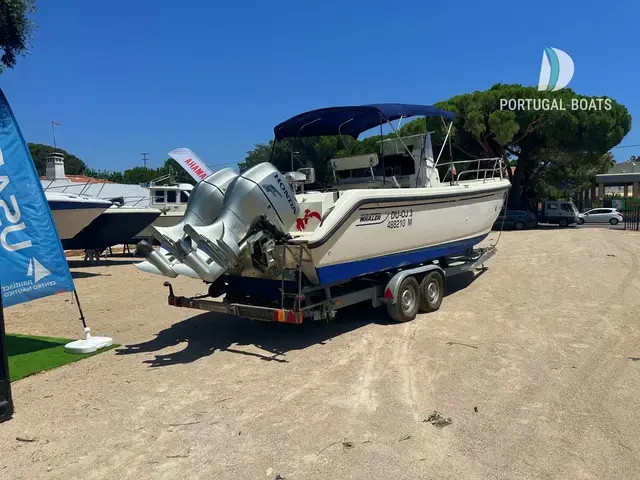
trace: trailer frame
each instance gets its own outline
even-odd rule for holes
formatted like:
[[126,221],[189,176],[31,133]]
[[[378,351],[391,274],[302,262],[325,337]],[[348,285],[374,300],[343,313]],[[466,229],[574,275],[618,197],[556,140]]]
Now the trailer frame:
[[[195,309],[243,317],[258,321],[270,321],[299,324],[306,320],[332,320],[339,309],[370,300],[373,307],[387,305],[390,314],[395,321],[411,321],[417,312],[398,317],[396,304],[403,301],[403,295],[407,295],[401,288],[408,283],[425,288],[422,284],[424,279],[434,280],[441,285],[439,301],[430,308],[426,306],[425,311],[433,311],[438,309],[444,293],[446,279],[476,269],[486,270],[485,262],[495,255],[497,250],[495,246],[484,248],[472,248],[460,255],[440,258],[434,261],[376,273],[336,284],[303,286],[301,260],[295,270],[297,289],[296,293],[285,293],[285,268],[282,272],[281,305],[268,306],[247,302],[209,300],[210,295],[202,295],[191,297],[175,296],[172,284],[168,281],[163,282],[169,291],[168,304],[172,306]],[[436,272],[442,281],[438,282],[431,272]],[[421,301],[420,293],[416,292],[415,302]],[[302,259],[302,245],[301,250],[298,259]]]

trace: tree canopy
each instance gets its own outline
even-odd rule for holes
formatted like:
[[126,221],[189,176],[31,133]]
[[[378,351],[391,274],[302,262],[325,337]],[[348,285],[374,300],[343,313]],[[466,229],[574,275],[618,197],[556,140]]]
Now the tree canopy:
[[[535,87],[498,84],[487,90],[460,95],[435,104],[437,108],[454,112],[456,116],[451,133],[454,160],[500,157],[516,168],[514,172],[507,168],[512,185],[509,201],[512,206],[525,205],[530,198],[570,197],[589,184],[597,173],[604,173],[613,160],[607,152],[621,141],[631,128],[631,116],[625,107],[606,97],[602,99],[577,94],[569,88],[554,92],[538,92]],[[318,180],[327,179],[327,160],[343,153],[345,148],[339,137],[318,137],[314,138],[292,139],[277,143],[274,151],[273,162],[279,169],[291,169],[291,152],[301,152],[294,157],[301,159],[294,167],[313,166],[316,170]],[[418,118],[403,125],[398,132],[403,136],[431,131],[434,148],[445,140],[446,130],[440,118]],[[501,110],[501,102],[508,99],[531,99],[561,105],[565,109],[545,110],[541,109]],[[273,143],[257,144],[240,165],[241,171],[268,159]],[[377,135],[359,140],[345,138],[350,154],[368,153],[376,151]],[[441,161],[449,161],[449,151],[445,148]],[[588,109],[572,109],[575,101]]]
[[[555,92],[540,92],[534,87],[497,84],[488,90],[460,95],[436,104],[440,108],[456,113],[453,135],[453,143],[457,152],[472,158],[484,158],[497,156],[516,161],[516,167],[511,178],[510,205],[526,205],[527,199],[553,190],[539,184],[544,180],[553,182],[551,187],[570,195],[585,187],[596,173],[606,172],[607,162],[604,155],[621,141],[631,128],[631,117],[627,109],[613,100],[603,97],[606,101],[600,101],[598,97],[590,97],[577,94],[572,89],[565,89]],[[565,109],[534,110],[526,109],[512,111],[500,109],[501,99],[530,99],[549,102],[554,101]],[[444,127],[430,119],[427,126],[422,118],[411,122],[401,129],[401,133],[430,130],[435,130],[434,139],[436,143],[444,137]],[[576,101],[588,109],[572,109],[572,102]]]
[[146,183],[163,176],[171,174],[174,181],[180,183],[186,183],[195,184],[194,180],[174,159],[168,158],[161,167],[154,169],[140,166],[125,170],[124,172],[111,172],[88,169],[83,173],[91,177],[124,184],[141,184]]
[[81,174],[85,171],[86,167],[85,163],[78,157],[62,149],[43,144],[33,143],[28,143],[28,147],[37,170],[38,174],[41,176],[45,175],[46,171],[45,158],[53,152],[59,152],[63,154],[65,158],[65,170],[66,174],[74,175]]
[[0,0],[0,50],[2,50],[2,55],[0,58],[0,74],[7,68],[14,68],[17,57],[28,53],[28,48],[35,25],[28,17],[29,13],[34,13],[36,10],[35,0]]
[[125,184],[141,184],[146,183],[163,176],[171,174],[174,181],[181,183],[186,183],[195,184],[194,180],[173,158],[168,158],[160,168],[146,168],[141,166],[128,169],[122,172],[118,172],[102,171],[88,168],[83,160],[63,149],[53,147],[48,145],[33,143],[29,143],[28,147],[39,175],[43,177],[46,173],[45,158],[53,152],[58,152],[64,154],[65,168],[66,175],[78,175],[82,174],[93,178]]

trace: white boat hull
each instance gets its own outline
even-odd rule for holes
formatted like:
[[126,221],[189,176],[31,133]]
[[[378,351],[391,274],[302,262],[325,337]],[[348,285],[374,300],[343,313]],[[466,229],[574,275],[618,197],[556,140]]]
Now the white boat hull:
[[71,239],[111,206],[111,202],[102,200],[68,194],[54,193],[46,192],[46,197],[55,223],[59,238],[63,240]]
[[[253,169],[245,175],[263,176],[264,180],[246,182],[255,190],[249,202],[238,182],[219,199],[223,216],[204,226],[185,225],[184,231],[190,241],[162,243],[166,251],[172,253],[161,260],[157,255],[137,267],[142,270],[174,277],[178,272],[174,267],[183,262],[202,279],[211,283],[224,274],[235,282],[242,278],[252,278],[281,281],[283,268],[290,270],[298,268],[300,251],[304,255],[301,270],[311,283],[325,285],[339,283],[364,275],[421,263],[464,252],[483,240],[491,229],[503,205],[510,184],[507,179],[495,178],[450,185],[410,188],[351,189],[342,191],[308,192],[296,195],[294,200],[278,172],[267,164],[267,173]],[[274,229],[291,235],[286,246],[273,240],[271,236]],[[191,197],[195,205],[212,201],[208,195]],[[169,220],[170,216],[161,216],[156,222]],[[240,226],[246,230],[234,233]],[[298,251],[293,244],[302,245]]]
[[96,209],[76,209],[74,210],[56,210],[52,211],[53,216],[59,238],[63,240],[71,239],[102,213],[100,210],[96,211]]
[[133,238],[138,239],[147,239],[153,237],[153,232],[152,227],[160,227],[164,228],[173,226],[180,222],[184,216],[185,211],[177,211],[173,212],[169,212],[161,214],[152,224],[148,226],[140,232]]
[[432,188],[404,190],[401,194],[398,189],[383,189],[371,191],[355,190],[344,193],[354,198],[341,198],[340,207],[330,214],[308,239],[308,245],[320,284],[329,284],[366,274],[418,263],[458,253],[472,247],[484,239],[489,232],[503,205],[505,194],[510,185],[507,180],[494,182]]
[[139,208],[113,205],[75,236],[68,240],[63,239],[63,248],[68,249],[78,249],[85,250],[89,249],[102,250],[111,246],[130,243],[133,236],[139,229],[152,223],[159,214],[159,210],[148,208]]

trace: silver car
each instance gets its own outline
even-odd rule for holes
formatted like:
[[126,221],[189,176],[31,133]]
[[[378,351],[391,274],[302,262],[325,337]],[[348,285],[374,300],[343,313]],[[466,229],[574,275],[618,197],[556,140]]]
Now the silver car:
[[612,225],[616,225],[623,221],[623,215],[615,208],[595,208],[579,214],[578,223],[580,225],[586,223],[608,223]]

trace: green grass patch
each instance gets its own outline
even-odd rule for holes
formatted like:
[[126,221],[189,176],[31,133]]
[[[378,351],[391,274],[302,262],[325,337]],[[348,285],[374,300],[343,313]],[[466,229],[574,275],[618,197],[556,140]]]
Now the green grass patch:
[[29,336],[16,334],[6,334],[9,369],[12,382],[42,371],[48,370],[98,354],[119,346],[115,344],[99,351],[88,354],[73,354],[65,352],[64,345],[73,340],[71,339]]

